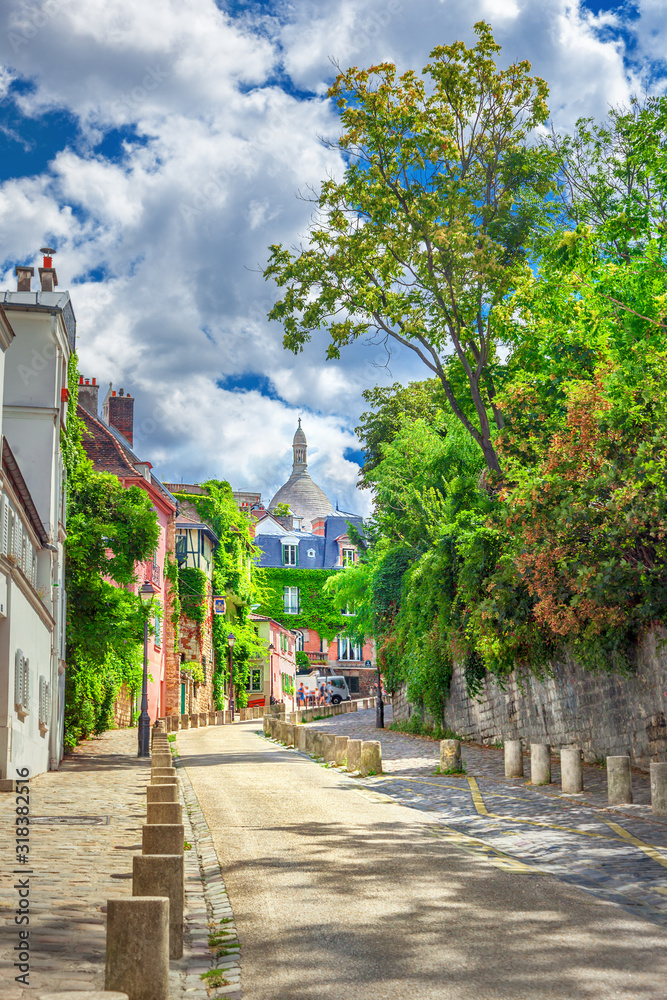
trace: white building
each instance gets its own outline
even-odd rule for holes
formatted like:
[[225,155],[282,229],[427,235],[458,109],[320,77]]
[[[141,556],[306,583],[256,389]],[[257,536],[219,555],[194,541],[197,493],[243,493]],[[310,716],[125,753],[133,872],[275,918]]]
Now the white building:
[[64,589],[65,494],[66,490],[61,444],[67,413],[67,366],[75,344],[75,320],[68,293],[56,292],[57,276],[47,252],[40,272],[40,290],[30,289],[34,268],[17,266],[18,290],[0,293],[0,386],[3,393],[0,430],[3,445],[0,498],[0,787],[7,788],[18,767],[28,767],[32,775],[58,767],[63,754],[66,595]]

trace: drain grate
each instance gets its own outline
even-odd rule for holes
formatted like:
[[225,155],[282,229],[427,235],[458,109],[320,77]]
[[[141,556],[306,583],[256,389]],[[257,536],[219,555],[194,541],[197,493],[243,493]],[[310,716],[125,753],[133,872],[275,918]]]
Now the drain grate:
[[30,825],[79,826],[87,826],[110,825],[110,815],[86,816],[57,816],[30,816]]

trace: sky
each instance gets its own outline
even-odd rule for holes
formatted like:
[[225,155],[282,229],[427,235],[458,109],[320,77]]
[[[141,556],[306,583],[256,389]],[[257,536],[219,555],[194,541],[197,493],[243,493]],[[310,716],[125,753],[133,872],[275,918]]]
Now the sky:
[[312,208],[298,194],[343,171],[340,156],[321,141],[338,136],[337,112],[325,95],[337,60],[342,66],[394,61],[400,69],[424,67],[432,47],[459,39],[474,43],[473,23],[489,20],[506,62],[527,58],[549,85],[552,122],[567,130],[581,116],[603,117],[610,106],[625,103],[633,93],[665,93],[667,38],[666,0],[587,0],[219,0],[2,0],[0,7],[0,289],[15,288],[15,264],[40,264],[39,247],[53,245],[60,289],[69,289],[77,319],[81,374],[135,395],[135,449],[166,482],[227,478],[234,488],[258,490],[268,500],[291,472],[291,441],[300,416],[308,438],[310,474],[340,509],[367,514],[370,499],[355,488],[361,455],[354,429],[364,408],[363,389],[428,376],[409,350],[397,351],[389,364],[381,348],[360,342],[346,349],[339,361],[326,361],[326,330],[296,357],[282,347],[283,328],[265,318],[278,293],[262,276],[270,243],[298,244],[306,233]]

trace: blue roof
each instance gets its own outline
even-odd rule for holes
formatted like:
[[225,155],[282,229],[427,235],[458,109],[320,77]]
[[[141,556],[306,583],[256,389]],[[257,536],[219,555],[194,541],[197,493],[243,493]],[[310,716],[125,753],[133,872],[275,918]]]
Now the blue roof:
[[[349,516],[330,516],[325,519],[325,536],[311,534],[285,531],[285,535],[298,536],[298,568],[307,569],[332,569],[338,566],[339,551],[336,539],[348,532],[348,525],[353,524],[361,533],[363,525],[361,516],[351,515]],[[261,553],[258,562],[259,567],[282,568],[282,538],[276,535],[260,535],[255,538],[255,543]],[[308,555],[309,551],[314,553],[313,557]]]

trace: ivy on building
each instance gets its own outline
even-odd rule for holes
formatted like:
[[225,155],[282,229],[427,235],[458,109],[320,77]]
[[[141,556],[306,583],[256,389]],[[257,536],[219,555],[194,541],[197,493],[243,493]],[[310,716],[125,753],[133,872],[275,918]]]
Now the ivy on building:
[[[326,588],[327,581],[341,572],[337,570],[323,570],[288,567],[264,567],[256,569],[263,591],[259,613],[273,619],[289,629],[311,629],[317,632],[320,637],[330,642],[345,629],[345,621],[332,595]],[[299,591],[299,609],[297,614],[286,613],[284,599],[284,587],[296,587]]]

